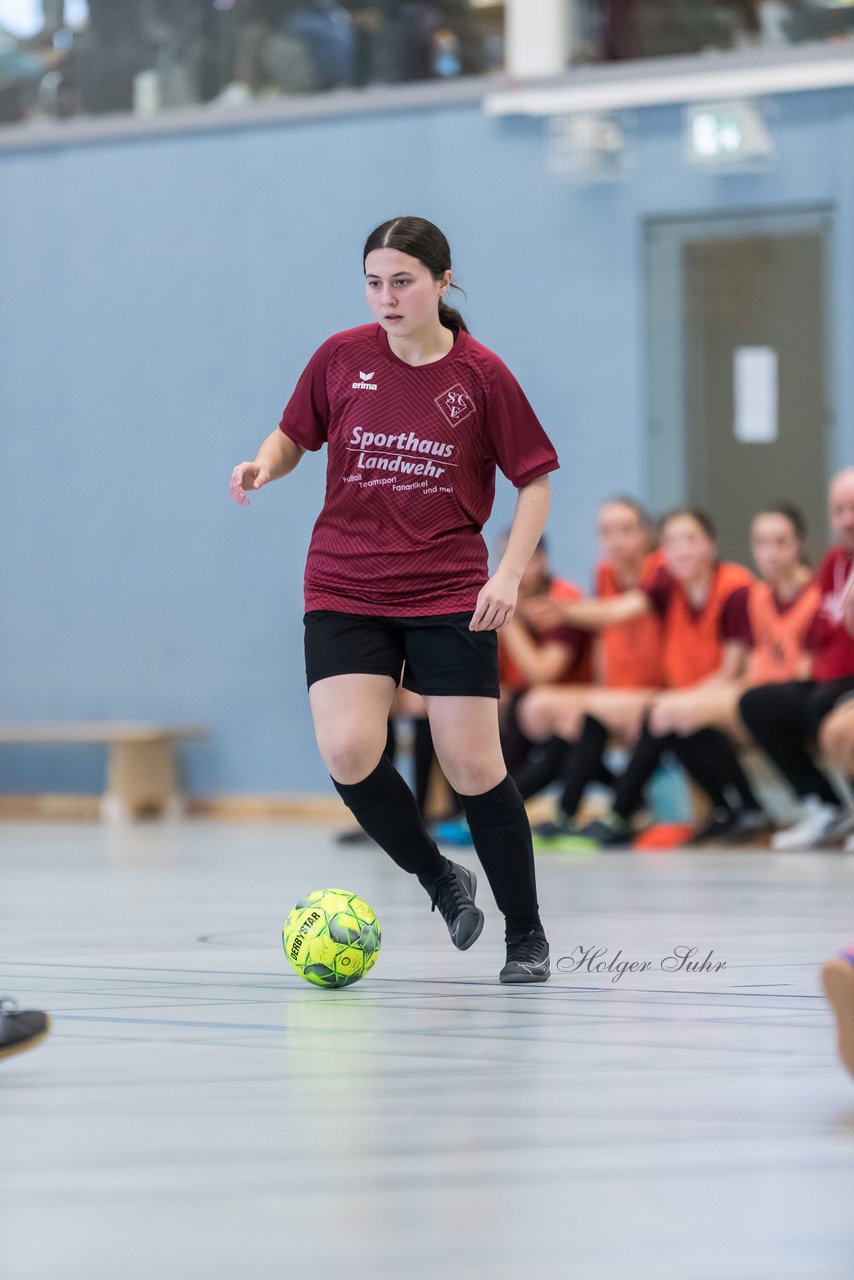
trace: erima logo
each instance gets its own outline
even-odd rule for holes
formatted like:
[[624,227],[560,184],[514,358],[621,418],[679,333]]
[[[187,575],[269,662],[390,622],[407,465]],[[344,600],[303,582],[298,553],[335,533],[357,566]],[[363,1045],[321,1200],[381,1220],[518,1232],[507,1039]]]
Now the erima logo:
[[367,372],[360,371],[359,375],[360,381],[353,382],[352,389],[356,389],[374,391],[378,390],[377,384],[372,381],[375,371]]

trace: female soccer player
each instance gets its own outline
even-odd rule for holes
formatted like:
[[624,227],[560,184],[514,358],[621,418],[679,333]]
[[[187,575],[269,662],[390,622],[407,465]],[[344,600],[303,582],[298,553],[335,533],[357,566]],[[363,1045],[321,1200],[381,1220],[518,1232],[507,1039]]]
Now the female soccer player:
[[[498,357],[470,336],[461,316],[444,299],[453,282],[449,244],[439,228],[420,217],[398,217],[372,231],[362,252],[367,300],[376,322],[334,335],[318,349],[300,378],[277,429],[263,442],[255,459],[235,467],[230,486],[235,501],[294,470],[305,451],[328,445],[326,497],[312,535],[305,572],[305,644],[307,683],[318,745],[335,787],[361,825],[401,868],[417,876],[460,950],[472,946],[483,928],[473,872],[444,858],[427,832],[413,795],[384,753],[389,709],[398,683],[424,696],[439,763],[463,805],[476,850],[505,921],[506,962],[500,973],[501,982],[543,982],[549,975],[548,943],[539,917],[530,829],[518,790],[508,775],[498,739],[497,631],[513,616],[521,576],[543,531],[550,503],[549,473],[559,467],[555,451],[516,380]],[[487,550],[480,532],[493,504],[496,464],[519,491],[510,537],[495,573],[488,578]]]
[[[568,623],[597,629],[655,615],[661,619],[661,651],[663,680],[670,689],[708,688],[740,681],[747,664],[750,641],[746,602],[752,575],[742,566],[718,562],[715,528],[707,514],[694,508],[679,508],[663,519],[662,542],[666,565],[651,583],[610,597],[561,605],[560,614]],[[672,751],[715,803],[719,794],[734,790],[744,808],[756,813],[760,809],[731,745],[724,736],[709,729],[684,735],[658,731],[647,713],[627,768],[618,785],[612,811],[602,819],[567,835],[572,842],[583,841],[593,847],[620,847],[632,843],[631,819],[643,802],[645,788],[665,751]],[[605,724],[589,712],[572,761],[579,785],[590,780],[609,736]]]
[[[601,630],[598,639],[595,666],[599,683],[573,686],[542,685],[523,696],[518,717],[530,739],[546,743],[550,751],[555,738],[565,749],[560,758],[562,790],[555,819],[542,822],[534,830],[534,846],[549,849],[572,848],[578,830],[575,818],[587,786],[605,771],[604,756],[609,740],[632,747],[639,736],[643,719],[656,691],[665,684],[662,660],[662,629],[659,617],[647,614]],[[607,600],[652,585],[665,561],[661,552],[653,549],[654,534],[651,517],[636,499],[622,496],[606,501],[600,509],[597,522],[602,558],[596,569],[596,598]]]
[[798,821],[772,838],[772,847],[782,850],[806,849],[843,838],[852,832],[850,809],[837,786],[814,758],[813,750],[823,722],[842,698],[854,691],[854,641],[844,619],[854,584],[854,468],[846,468],[832,479],[829,492],[829,517],[838,542],[827,553],[815,578],[821,594],[820,606],[806,643],[812,659],[811,678],[774,685],[763,685],[747,690],[740,703],[740,713],[755,742],[775,764],[800,802]]

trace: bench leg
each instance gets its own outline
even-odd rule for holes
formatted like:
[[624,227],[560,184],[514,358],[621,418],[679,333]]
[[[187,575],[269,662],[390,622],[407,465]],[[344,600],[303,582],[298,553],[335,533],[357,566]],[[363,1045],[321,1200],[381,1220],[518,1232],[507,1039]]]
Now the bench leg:
[[151,741],[114,742],[110,746],[107,789],[101,805],[102,816],[108,820],[126,821],[137,817],[155,814],[165,817],[183,816],[183,801],[178,789],[175,762],[174,742],[167,738]]

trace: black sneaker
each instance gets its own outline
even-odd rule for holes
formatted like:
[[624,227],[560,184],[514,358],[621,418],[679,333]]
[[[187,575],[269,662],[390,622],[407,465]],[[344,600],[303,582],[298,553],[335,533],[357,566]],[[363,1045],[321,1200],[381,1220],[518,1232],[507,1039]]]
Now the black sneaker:
[[633,834],[630,824],[618,815],[614,813],[607,813],[601,818],[589,823],[577,832],[577,838],[589,842],[592,848],[613,849],[630,847],[633,840]]
[[745,808],[739,811],[736,815],[734,823],[725,836],[725,843],[733,845],[751,842],[759,837],[767,835],[774,829],[774,825],[769,817],[763,811]]
[[474,903],[477,882],[474,872],[445,858],[448,870],[437,878],[428,888],[432,901],[432,910],[438,908],[447,926],[453,943],[460,950],[467,950],[479,937],[484,925],[484,914]]
[[580,827],[574,819],[560,812],[554,820],[545,820],[532,825],[532,836],[544,842],[557,840],[577,833]]
[[543,982],[547,980],[550,972],[549,947],[544,931],[541,927],[530,931],[508,935],[506,942],[506,962],[499,975],[500,983],[524,983]]
[[0,1059],[33,1047],[47,1036],[50,1030],[50,1019],[47,1013],[33,1010],[19,1011],[15,1002],[8,998],[1,998],[0,1003]]
[[690,837],[686,843],[691,846],[698,845],[723,839],[732,832],[738,821],[738,816],[728,807],[712,809],[707,822]]

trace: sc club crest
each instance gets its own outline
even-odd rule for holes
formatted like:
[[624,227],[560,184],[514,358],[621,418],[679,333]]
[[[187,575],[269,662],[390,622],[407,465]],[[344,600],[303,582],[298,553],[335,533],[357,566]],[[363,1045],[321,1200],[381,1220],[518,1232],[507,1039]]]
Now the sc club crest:
[[475,406],[469,393],[458,383],[435,398],[435,402],[448,422],[453,426],[457,425],[473,413]]

